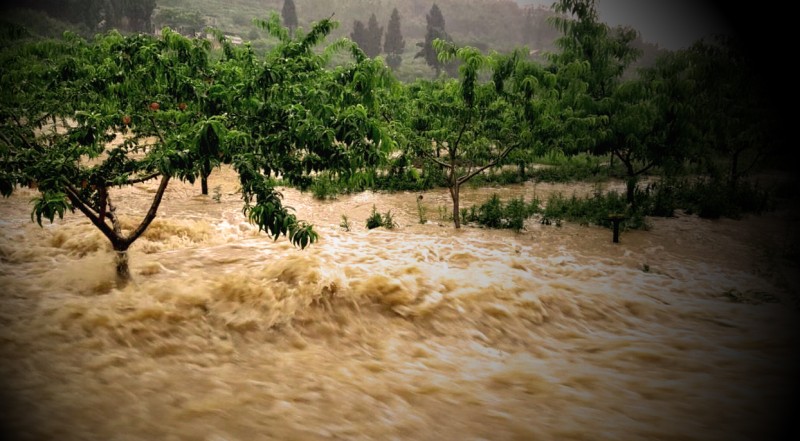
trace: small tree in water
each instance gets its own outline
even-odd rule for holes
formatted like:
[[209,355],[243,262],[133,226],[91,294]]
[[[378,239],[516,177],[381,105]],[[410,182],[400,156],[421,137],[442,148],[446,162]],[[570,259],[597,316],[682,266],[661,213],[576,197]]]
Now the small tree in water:
[[[436,40],[434,44],[443,63],[456,58],[460,59],[460,80],[419,81],[410,87],[413,121],[409,123],[419,140],[414,145],[426,145],[416,153],[439,165],[447,175],[447,183],[453,204],[453,218],[455,227],[460,229],[460,187],[481,172],[500,164],[513,150],[531,148],[536,138],[554,124],[554,109],[557,99],[554,89],[556,81],[554,75],[536,64],[525,60],[521,54],[483,56],[477,49],[469,47],[458,48],[442,40]],[[491,80],[480,82],[479,77],[482,70],[491,70]]]
[[[188,39],[165,29],[161,38],[139,35],[125,37],[113,31],[90,42],[71,36],[62,41],[35,41],[17,40],[1,44],[0,59],[4,67],[0,89],[0,193],[8,197],[19,185],[35,185],[40,195],[34,201],[32,216],[39,224],[78,209],[110,242],[115,253],[118,281],[121,286],[130,280],[127,251],[154,220],[169,184],[175,178],[192,182],[225,156],[240,174],[247,218],[276,239],[283,235],[302,248],[317,240],[312,226],[296,219],[281,203],[281,195],[272,188],[268,175],[274,171],[297,183],[308,173],[325,168],[343,169],[352,164],[370,166],[371,162],[356,159],[374,154],[381,132],[371,123],[359,100],[369,91],[359,85],[359,93],[347,93],[353,84],[321,68],[324,64],[311,48],[325,38],[335,24],[324,19],[306,35],[291,39],[276,14],[266,26],[282,36],[282,42],[266,60],[257,60],[248,47],[237,51],[225,44],[225,58],[213,66],[208,59],[209,42]],[[159,183],[141,221],[130,229],[121,219],[112,190],[156,179]],[[289,90],[307,97],[318,86],[338,99],[309,98],[303,110],[296,106],[296,95],[266,95],[275,90]],[[364,55],[356,50],[361,57],[350,69],[372,70],[363,67]],[[322,101],[329,105],[323,110],[315,107]]]

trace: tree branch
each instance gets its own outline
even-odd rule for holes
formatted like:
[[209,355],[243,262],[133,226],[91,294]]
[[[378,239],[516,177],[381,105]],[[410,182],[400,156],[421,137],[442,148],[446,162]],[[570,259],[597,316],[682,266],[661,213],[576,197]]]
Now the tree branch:
[[650,162],[647,166],[634,173],[634,176],[637,176],[647,171],[653,167],[654,165],[655,167],[655,162]]
[[156,178],[162,174],[159,172],[154,172],[150,174],[136,178],[130,179],[120,184],[112,182],[106,182],[105,184],[109,186],[116,185],[131,185],[148,181]]
[[512,144],[506,148],[503,152],[493,160],[485,165],[457,179],[459,185],[467,181],[476,175],[489,168],[494,166],[506,157],[513,149],[517,147],[517,144]]
[[129,247],[147,228],[156,216],[158,208],[161,202],[164,193],[170,180],[170,175],[163,175],[161,181],[154,197],[154,199],[148,212],[140,224],[132,234],[123,240],[123,243]]
[[425,154],[426,157],[431,160],[440,165],[449,169],[450,169],[454,166],[452,165],[444,162],[434,156],[429,154]]
[[80,198],[77,190],[73,186],[68,184],[65,187],[68,196],[73,206],[78,208],[114,245],[119,242],[120,238],[105,222],[101,222],[99,217],[94,213],[87,203]]

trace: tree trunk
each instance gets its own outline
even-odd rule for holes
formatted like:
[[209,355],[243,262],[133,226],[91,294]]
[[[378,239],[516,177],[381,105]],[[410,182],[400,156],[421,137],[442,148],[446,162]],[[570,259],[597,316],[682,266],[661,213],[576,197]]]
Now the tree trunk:
[[202,195],[208,195],[208,177],[211,172],[211,165],[208,160],[205,160],[202,167],[201,174],[201,191]]
[[637,178],[634,174],[633,176],[628,176],[626,184],[626,193],[627,201],[631,206],[635,206],[635,192],[637,185]]
[[731,159],[731,163],[729,179],[729,186],[731,190],[735,190],[738,184],[739,174],[739,158],[741,151],[737,149],[733,153],[733,155]]
[[116,274],[117,286],[121,288],[125,287],[131,280],[131,276],[129,268],[129,263],[127,251],[127,248],[123,249],[115,249],[115,254]]
[[518,166],[519,168],[519,175],[522,182],[526,181],[526,165],[524,161],[523,162],[519,162]]
[[208,175],[204,174],[201,177],[201,191],[202,195],[208,195]]
[[457,183],[451,187],[451,195],[453,202],[453,211],[454,225],[456,229],[460,229],[460,221],[459,198],[459,189],[460,185]]

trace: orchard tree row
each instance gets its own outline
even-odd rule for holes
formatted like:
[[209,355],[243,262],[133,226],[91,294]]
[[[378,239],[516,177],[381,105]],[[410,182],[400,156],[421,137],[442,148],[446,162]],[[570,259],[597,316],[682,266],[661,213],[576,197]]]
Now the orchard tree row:
[[[440,174],[451,195],[455,228],[460,228],[460,188],[488,169],[506,164],[526,164],[533,156],[552,151],[612,156],[623,165],[628,183],[627,202],[634,206],[638,177],[649,171],[676,172],[688,164],[699,165],[734,192],[743,175],[779,142],[767,98],[752,84],[753,72],[745,53],[732,41],[700,42],[687,50],[669,53],[633,79],[622,81],[622,74],[639,53],[632,46],[636,32],[599,23],[593,0],[562,0],[556,5],[560,15],[553,23],[561,33],[559,48],[546,62],[531,60],[526,51],[487,54],[473,47],[458,47],[444,37],[431,38],[436,64],[456,66],[458,77],[400,83],[380,59],[371,59],[351,39],[342,39],[321,47],[336,22],[322,19],[307,31],[283,26],[279,15],[256,23],[280,42],[266,56],[258,57],[248,45],[233,46],[220,34],[221,54],[212,57],[211,42],[187,38],[165,28],[160,37],[106,33],[88,41],[71,34],[57,41],[28,39],[23,29],[6,28],[0,36],[0,163],[0,192],[6,197],[22,185],[39,189],[31,217],[39,223],[77,210],[108,238],[115,253],[120,284],[129,280],[127,250],[152,223],[171,180],[201,181],[201,191],[207,192],[206,178],[217,165],[228,164],[239,173],[245,216],[274,239],[285,236],[302,249],[317,239],[316,231],[285,208],[271,178],[279,176],[290,185],[307,188],[320,173],[352,186],[369,187],[382,170],[413,163]],[[121,222],[113,189],[153,180],[159,183],[147,211],[134,226]],[[337,52],[350,54],[350,61],[330,68],[330,58]]]

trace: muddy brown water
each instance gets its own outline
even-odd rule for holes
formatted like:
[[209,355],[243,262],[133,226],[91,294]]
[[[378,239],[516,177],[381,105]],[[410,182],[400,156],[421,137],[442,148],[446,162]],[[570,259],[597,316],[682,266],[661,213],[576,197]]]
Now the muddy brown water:
[[[360,193],[322,202],[291,189],[284,189],[285,202],[317,227],[321,240],[303,252],[282,239],[274,242],[243,219],[234,174],[226,169],[212,173],[210,185],[221,197],[199,196],[199,184],[172,183],[153,226],[129,251],[134,284],[116,289],[109,243],[78,213],[40,228],[30,221],[32,191],[24,189],[0,203],[0,397],[3,401],[0,423],[11,439],[60,440],[766,440],[788,435],[796,419],[798,356],[796,276],[783,262],[793,243],[795,215],[782,212],[736,220],[706,220],[683,214],[671,219],[650,219],[651,230],[623,232],[620,244],[612,244],[610,230],[579,225],[545,226],[531,219],[522,233],[466,228],[456,232],[438,213],[450,205],[446,188],[423,193],[429,223],[419,224],[416,193]],[[482,202],[492,194],[545,198],[552,192],[584,194],[621,185],[525,185],[464,190],[464,206]],[[111,194],[132,220],[144,212],[155,187],[155,181]],[[391,210],[399,227],[393,230],[364,228],[373,206],[381,213]],[[343,213],[350,220],[350,232],[339,227]]]

